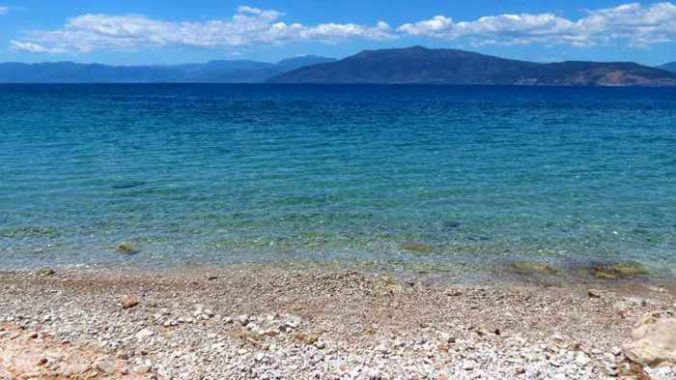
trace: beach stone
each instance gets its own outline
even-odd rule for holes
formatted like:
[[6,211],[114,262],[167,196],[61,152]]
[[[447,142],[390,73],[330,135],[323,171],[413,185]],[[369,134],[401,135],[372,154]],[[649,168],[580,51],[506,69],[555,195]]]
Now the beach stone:
[[642,307],[648,307],[648,301],[644,299],[635,297],[626,297],[621,300],[614,303],[612,307],[620,312],[625,312],[632,309]]
[[574,360],[576,365],[580,367],[584,367],[588,365],[590,361],[590,359],[586,354],[582,352],[578,352],[576,355]]
[[657,368],[645,368],[645,371],[651,380],[672,380],[676,378],[676,367],[659,367]]
[[265,330],[260,330],[258,331],[258,335],[261,336],[274,337],[280,334],[279,330],[271,329],[263,329]]
[[248,315],[241,315],[237,317],[238,322],[243,326],[246,326],[249,322],[250,320]]
[[475,361],[471,360],[467,360],[462,363],[461,367],[463,370],[470,371],[474,370],[477,366],[477,364]]
[[141,364],[137,366],[132,370],[138,374],[146,374],[150,372],[151,370],[151,366],[147,364]]
[[645,267],[639,263],[620,263],[616,264],[596,266],[591,269],[594,276],[599,279],[607,279],[609,280],[635,277],[649,274]]
[[407,242],[404,242],[400,244],[400,248],[404,250],[409,251],[420,253],[430,253],[434,251],[434,247],[430,245],[420,242],[411,241]]
[[117,244],[115,249],[118,253],[123,254],[129,255],[134,254],[139,252],[139,249],[129,242],[122,242],[118,244]]
[[125,295],[122,297],[121,304],[123,309],[129,309],[134,307],[138,305],[140,303],[139,302],[138,298],[132,295]]
[[664,365],[676,365],[676,318],[672,313],[664,313],[655,313],[647,315],[641,322],[637,328],[633,330],[631,338],[624,346],[624,352],[626,357],[630,360],[643,366],[647,366],[652,367]]
[[320,338],[316,335],[310,334],[296,333],[293,337],[296,341],[304,343],[308,345],[314,345],[319,339]]
[[613,293],[603,290],[595,289],[592,289],[588,290],[588,296],[591,298],[596,298],[600,299],[612,297]]
[[135,336],[138,341],[142,341],[147,339],[151,337],[155,334],[154,331],[147,328],[145,329],[143,329],[137,333],[136,334]]
[[115,372],[116,370],[115,364],[113,360],[107,357],[105,358],[98,359],[95,365],[97,369],[107,374],[111,374]]
[[440,335],[440,340],[444,343],[450,343],[454,342],[454,338],[453,337],[450,333],[446,332],[442,332]]
[[37,273],[38,276],[45,277],[54,275],[56,273],[52,268],[44,267],[46,268],[41,268]]
[[286,327],[290,329],[298,329],[300,326],[302,322],[301,318],[294,316],[290,316],[284,323],[284,327]]

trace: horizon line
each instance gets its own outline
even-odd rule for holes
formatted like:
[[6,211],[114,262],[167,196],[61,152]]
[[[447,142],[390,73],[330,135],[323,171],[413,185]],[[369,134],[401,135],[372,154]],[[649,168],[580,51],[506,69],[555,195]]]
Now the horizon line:
[[420,44],[397,47],[391,47],[379,49],[365,49],[353,54],[341,57],[332,57],[320,55],[313,53],[291,56],[274,61],[269,61],[244,58],[233,58],[213,59],[199,62],[194,61],[179,63],[156,63],[124,64],[108,63],[96,61],[54,60],[48,60],[36,62],[14,61],[6,61],[0,62],[0,64],[18,64],[31,65],[50,64],[69,63],[83,65],[98,65],[116,67],[172,67],[188,65],[195,65],[206,64],[214,62],[246,62],[276,65],[284,61],[289,59],[313,57],[332,59],[338,61],[369,51],[402,50],[417,48],[422,48],[428,50],[451,50],[467,52],[505,59],[542,64],[548,64],[570,62],[616,63],[633,63],[648,67],[659,68],[662,66],[676,62],[676,58],[656,65],[642,63],[636,60],[595,60],[573,59],[545,61],[537,61],[483,53],[479,51],[454,48],[430,48]]

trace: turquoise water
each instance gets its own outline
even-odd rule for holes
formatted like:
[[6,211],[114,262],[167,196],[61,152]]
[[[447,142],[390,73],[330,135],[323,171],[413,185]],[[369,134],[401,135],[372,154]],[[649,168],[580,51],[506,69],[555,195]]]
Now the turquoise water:
[[[525,259],[564,265],[602,261],[639,261],[656,273],[676,276],[676,89],[491,87],[195,85],[0,85],[0,268],[44,265],[230,263],[333,261],[375,263],[379,265],[470,265],[478,267]],[[130,257],[115,253],[115,245],[122,241],[132,242],[141,252]]]

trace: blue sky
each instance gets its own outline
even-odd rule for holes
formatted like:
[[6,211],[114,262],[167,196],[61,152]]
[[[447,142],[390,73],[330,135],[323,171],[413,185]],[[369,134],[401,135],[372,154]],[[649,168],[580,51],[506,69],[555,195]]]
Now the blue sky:
[[253,1],[203,0],[180,1],[162,0],[124,0],[115,1],[93,0],[0,0],[0,61],[38,62],[63,60],[119,64],[178,63],[207,61],[213,59],[249,59],[269,61],[306,54],[342,57],[367,49],[418,45],[467,49],[506,57],[539,61],[557,61],[573,59],[596,60],[632,60],[647,64],[659,64],[676,60],[676,2],[589,1],[571,0],[474,0],[452,1],[430,0],[263,0]]

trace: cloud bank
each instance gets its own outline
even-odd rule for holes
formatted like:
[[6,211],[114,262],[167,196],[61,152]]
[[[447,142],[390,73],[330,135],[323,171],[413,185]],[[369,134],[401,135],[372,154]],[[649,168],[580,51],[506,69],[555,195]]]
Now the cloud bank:
[[645,7],[638,3],[625,4],[612,8],[593,10],[588,10],[586,16],[575,21],[564,18],[551,13],[535,14],[506,14],[482,17],[474,21],[464,21],[456,22],[451,18],[441,15],[428,20],[402,25],[397,30],[402,33],[414,36],[421,36],[447,40],[467,39],[476,44],[566,44],[576,46],[590,46],[618,41],[626,42],[634,46],[645,46],[657,43],[674,41],[676,37],[676,5],[669,2],[664,2]]
[[292,42],[309,41],[329,43],[356,40],[389,40],[416,37],[453,41],[458,40],[477,45],[494,44],[535,44],[585,46],[619,43],[642,47],[676,40],[676,5],[668,1],[645,6],[635,3],[621,5],[611,8],[588,10],[583,18],[572,20],[551,13],[531,14],[504,14],[482,17],[472,21],[456,21],[446,15],[439,15],[427,20],[404,24],[394,28],[383,21],[370,25],[347,23],[327,23],[308,25],[281,21],[285,14],[278,11],[243,6],[229,19],[189,22],[181,22],[158,20],[142,15],[124,15],[86,14],[69,19],[61,29],[29,31],[24,39],[10,41],[15,50],[39,53],[91,52],[97,50],[133,50],[152,47],[183,46],[224,49],[252,45],[279,45]]
[[10,42],[14,49],[32,52],[90,52],[96,50],[131,50],[149,47],[160,47],[176,45],[209,48],[219,48],[236,47],[259,44],[280,44],[293,41],[313,41],[332,42],[357,39],[382,40],[394,38],[393,30],[385,22],[378,22],[375,26],[329,23],[307,26],[297,23],[288,24],[278,20],[283,16],[281,12],[241,6],[232,18],[225,20],[213,20],[201,22],[173,22],[157,20],[141,15],[112,16],[101,14],[86,14],[69,19],[63,29],[48,31],[31,31],[25,40]]

